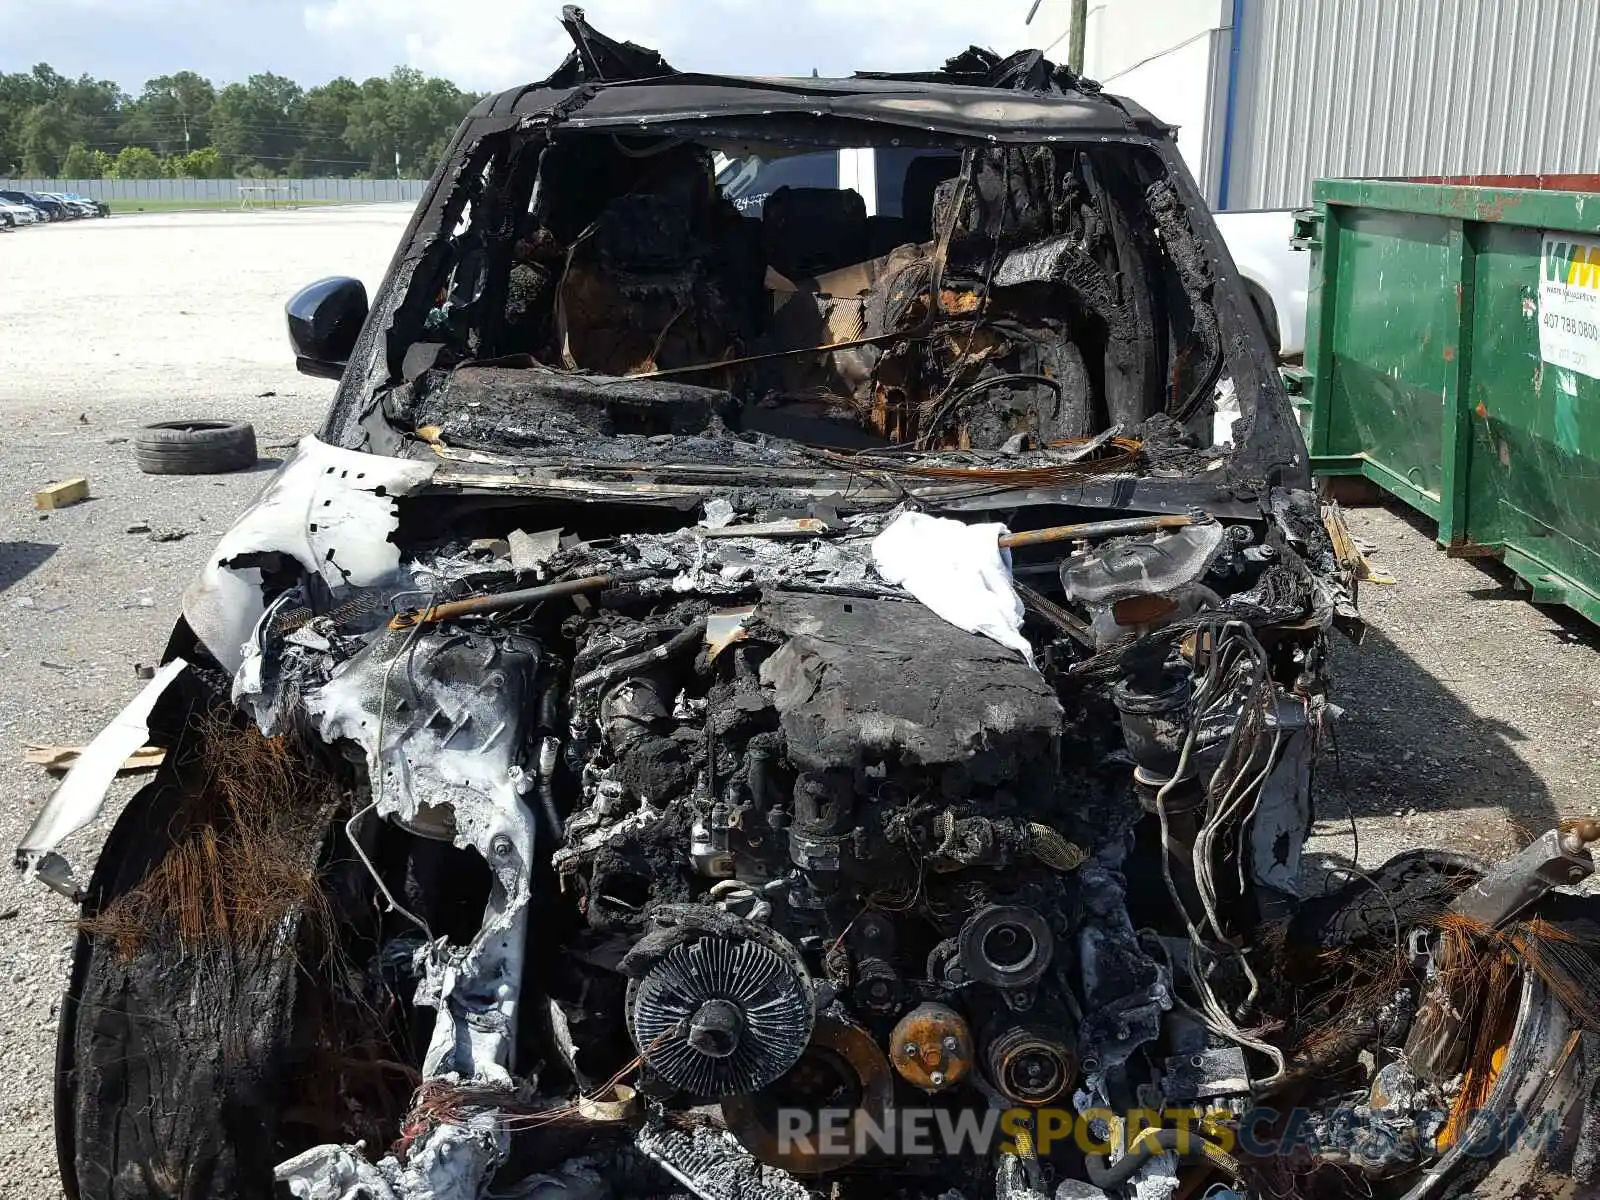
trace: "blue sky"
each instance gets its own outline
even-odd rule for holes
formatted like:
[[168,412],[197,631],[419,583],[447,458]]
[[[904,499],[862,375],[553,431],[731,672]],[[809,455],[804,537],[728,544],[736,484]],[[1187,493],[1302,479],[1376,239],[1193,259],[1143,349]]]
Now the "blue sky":
[[[64,74],[111,78],[135,95],[146,78],[182,69],[195,69],[219,84],[271,69],[310,86],[341,74],[361,79],[403,63],[451,78],[470,90],[495,90],[545,75],[567,50],[556,0],[472,0],[456,4],[435,0],[45,0],[0,0],[0,70],[18,71],[45,60]],[[974,41],[1007,52],[1021,44],[1029,0],[594,0],[584,6],[591,24],[613,36],[655,46],[681,69],[769,74],[846,74],[855,68],[912,69],[931,67]]]

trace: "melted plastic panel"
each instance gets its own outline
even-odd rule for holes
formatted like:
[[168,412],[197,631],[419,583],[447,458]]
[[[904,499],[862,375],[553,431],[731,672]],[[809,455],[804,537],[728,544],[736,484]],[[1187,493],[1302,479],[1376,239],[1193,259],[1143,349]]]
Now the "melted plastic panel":
[[[935,785],[943,794],[955,795],[1007,781],[1047,790],[1058,750],[1061,705],[1039,674],[1006,649],[899,603],[777,596],[762,603],[753,619],[788,637],[761,669],[762,682],[771,687],[791,761],[809,771],[852,770],[875,758],[949,774]],[[1024,805],[1049,791],[1019,796]]]
[[424,837],[448,840],[476,851],[490,866],[494,884],[479,934],[463,948],[433,943],[424,951],[416,1002],[439,1009],[439,1021],[423,1067],[427,1075],[454,1073],[488,1083],[509,1084],[533,879],[536,819],[529,801],[538,784],[538,764],[524,761],[536,713],[541,650],[528,638],[425,631],[415,626],[407,631],[382,630],[364,648],[334,671],[328,683],[305,697],[305,708],[329,743],[350,742],[365,750],[374,810]]
[[328,682],[305,697],[305,707],[325,741],[350,741],[366,750],[376,805],[419,831],[472,846],[488,839],[472,826],[476,799],[494,795],[503,806],[516,804],[522,757],[537,699],[534,690],[542,656],[537,644],[520,636],[418,636],[409,631],[383,630],[359,653],[336,668]]
[[130,755],[147,744],[151,714],[158,701],[189,664],[176,657],[164,664],[134,699],[91,741],[41,810],[18,847],[16,857],[17,864],[65,895],[76,897],[79,888],[69,864],[55,851],[67,837],[95,821],[102,813],[108,788]]
[[394,498],[417,490],[433,476],[434,464],[359,453],[328,445],[308,435],[261,495],[227,533],[185,595],[183,609],[188,625],[219,664],[231,673],[242,664],[244,644],[265,610],[267,580],[285,560],[298,566],[327,596],[344,596],[349,589],[374,585],[394,574],[399,562],[399,548],[388,539],[397,527]]

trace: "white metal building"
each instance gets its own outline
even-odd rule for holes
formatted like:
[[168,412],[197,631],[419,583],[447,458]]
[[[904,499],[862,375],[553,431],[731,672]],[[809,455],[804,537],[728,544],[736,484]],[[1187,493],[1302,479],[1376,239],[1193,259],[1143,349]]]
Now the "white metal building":
[[[1309,201],[1311,182],[1318,177],[1600,172],[1600,0],[1089,0],[1085,28],[1085,73],[1179,128],[1179,146],[1215,208],[1293,207]],[[1029,23],[996,31],[995,47],[1048,46],[1053,59],[1065,61],[1072,0],[1040,0]]]

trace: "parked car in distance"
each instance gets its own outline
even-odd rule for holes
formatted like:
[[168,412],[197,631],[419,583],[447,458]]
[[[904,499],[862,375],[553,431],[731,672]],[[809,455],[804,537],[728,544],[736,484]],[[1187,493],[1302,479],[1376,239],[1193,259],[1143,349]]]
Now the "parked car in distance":
[[110,215],[109,205],[89,197],[73,193],[67,193],[67,198],[90,207],[93,211],[86,215],[105,217]]
[[44,209],[49,220],[56,221],[74,219],[78,214],[64,202],[57,198],[41,192],[30,192],[26,194],[31,202],[37,207]]
[[58,220],[64,216],[64,208],[59,202],[49,201],[33,193],[12,190],[0,191],[0,199],[9,203],[28,207],[36,212],[40,220]]
[[95,217],[100,215],[98,207],[93,201],[86,198],[63,193],[45,193],[49,198],[57,200],[67,207],[70,218]]
[[61,193],[39,193],[43,198],[54,201],[62,206],[65,219],[71,220],[78,219],[88,215],[93,215],[92,207],[73,200]]
[[15,228],[36,223],[43,218],[39,212],[31,206],[0,199],[0,228]]

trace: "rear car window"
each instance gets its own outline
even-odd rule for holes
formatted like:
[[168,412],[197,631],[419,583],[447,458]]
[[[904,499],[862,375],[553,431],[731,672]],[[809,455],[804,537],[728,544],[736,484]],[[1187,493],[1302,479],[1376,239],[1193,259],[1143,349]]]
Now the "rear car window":
[[723,194],[745,216],[759,218],[762,214],[766,199],[781,187],[835,189],[839,187],[838,152],[830,150],[772,158],[750,155],[730,160],[717,175],[717,183]]
[[[920,148],[882,147],[875,151],[876,214],[881,217],[906,217],[905,203],[908,186],[920,196],[925,192],[922,207],[931,209],[933,192],[938,182],[954,177],[959,172],[960,158],[958,153]],[[912,207],[918,209],[918,198],[913,196]]]

